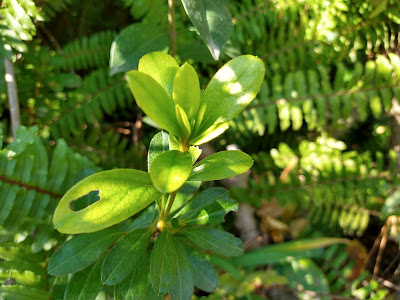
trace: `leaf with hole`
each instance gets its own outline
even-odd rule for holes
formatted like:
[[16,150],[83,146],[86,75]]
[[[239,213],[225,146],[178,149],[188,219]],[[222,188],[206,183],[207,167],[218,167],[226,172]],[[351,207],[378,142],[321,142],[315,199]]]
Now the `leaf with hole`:
[[[72,234],[98,231],[125,220],[143,209],[156,200],[160,195],[153,187],[149,174],[141,171],[130,169],[115,169],[113,170],[100,172],[92,175],[79,182],[68,191],[61,200],[56,209],[53,218],[53,224],[59,232]],[[72,211],[71,204],[79,198],[88,194],[93,191],[99,191],[100,200],[78,211]]]

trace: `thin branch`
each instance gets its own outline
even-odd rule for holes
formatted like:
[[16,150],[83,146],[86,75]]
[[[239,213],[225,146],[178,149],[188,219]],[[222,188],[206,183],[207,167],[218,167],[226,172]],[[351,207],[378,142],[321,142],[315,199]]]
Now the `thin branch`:
[[171,52],[171,56],[174,57],[176,56],[176,42],[177,36],[175,22],[175,0],[168,0],[168,9],[169,7],[168,14],[169,27],[170,35],[170,42]]
[[5,75],[5,80],[7,85],[8,97],[10,109],[11,120],[12,132],[15,139],[16,135],[16,132],[21,123],[20,118],[20,113],[18,97],[17,86],[16,82],[15,77],[14,67],[11,61],[4,57]]
[[62,198],[63,195],[52,192],[35,186],[31,186],[26,184],[22,182],[16,181],[3,176],[0,176],[0,181],[13,185],[17,185],[22,188],[26,190],[33,190],[41,194],[45,194],[49,195],[54,198]]

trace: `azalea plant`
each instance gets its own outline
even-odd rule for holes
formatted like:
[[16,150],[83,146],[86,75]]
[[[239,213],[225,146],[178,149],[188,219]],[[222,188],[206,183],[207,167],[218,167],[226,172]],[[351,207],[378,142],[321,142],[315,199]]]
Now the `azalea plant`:
[[[231,234],[218,228],[227,212],[237,210],[237,203],[229,198],[227,190],[217,186],[198,192],[201,182],[225,179],[245,172],[251,168],[254,160],[242,151],[220,151],[197,162],[202,150],[197,146],[209,141],[223,133],[229,127],[229,122],[237,115],[254,99],[260,88],[264,75],[264,64],[259,58],[248,55],[239,56],[225,64],[213,77],[204,91],[201,90],[197,73],[189,63],[179,66],[175,59],[166,53],[152,52],[142,57],[139,62],[138,70],[129,71],[125,76],[137,103],[148,117],[164,130],[156,134],[150,142],[148,154],[148,172],[131,169],[115,169],[92,174],[76,184],[62,198],[55,211],[53,221],[55,228],[62,233],[75,235],[57,250],[50,261],[49,272],[55,275],[64,275],[82,270],[97,261],[93,266],[93,276],[100,279],[104,285],[114,285],[116,299],[149,299],[168,294],[174,299],[190,299],[194,291],[194,286],[211,293],[217,286],[217,274],[204,254],[212,253],[224,256],[237,256],[243,253],[242,241]],[[97,247],[84,247],[88,239],[97,242]]]

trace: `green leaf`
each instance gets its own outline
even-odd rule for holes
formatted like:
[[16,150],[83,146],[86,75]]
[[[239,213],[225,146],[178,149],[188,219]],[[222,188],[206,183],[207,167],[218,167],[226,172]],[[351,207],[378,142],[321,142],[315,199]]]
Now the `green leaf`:
[[179,65],[173,57],[166,53],[160,52],[153,52],[148,54],[147,54],[140,59],[139,64],[138,70],[150,76],[159,83],[162,88],[167,92],[172,100],[173,91],[174,79],[179,69]]
[[[322,295],[317,299],[326,300],[332,299],[330,296],[322,296],[325,295],[329,295],[330,293],[329,283],[323,271],[310,259],[302,259],[300,260],[295,260],[287,264],[283,268],[283,273],[288,280],[289,286],[294,289],[296,289],[300,286],[304,287],[304,290],[309,290],[314,291],[320,295]],[[304,299],[305,295],[300,292],[298,294],[299,299]]]
[[173,85],[173,98],[174,102],[182,108],[185,112],[190,122],[196,115],[200,104],[200,88],[199,79],[196,72],[190,64],[186,63],[181,66],[176,74]]
[[285,261],[288,257],[297,258],[314,257],[320,255],[321,251],[314,251],[321,248],[340,243],[348,244],[349,240],[342,238],[314,238],[312,239],[306,239],[276,244],[250,251],[237,258],[233,259],[234,264],[238,266],[248,267],[253,266],[258,266]]
[[170,147],[169,144],[170,142],[168,133],[162,131],[158,133],[152,138],[152,139],[149,146],[148,156],[147,161],[148,159],[148,170],[150,170],[150,167],[155,158],[164,152],[168,151]]
[[142,56],[150,52],[163,50],[168,48],[169,42],[168,34],[160,30],[155,26],[147,24],[133,24],[122,31],[115,39],[111,47],[110,56],[110,76],[120,72],[124,72],[138,68],[139,61]]
[[76,235],[62,245],[53,255],[50,260],[48,268],[48,272],[53,275],[58,276],[64,275],[82,270],[93,263],[95,261],[104,253],[108,250],[108,249],[118,238],[122,236],[121,232],[111,229],[106,229],[96,233]]
[[[126,219],[135,214],[156,200],[161,195],[154,189],[148,173],[141,171],[130,169],[115,169],[113,170],[100,172],[90,176],[81,181],[70,189],[61,200],[55,211],[53,218],[53,224],[59,232],[72,234],[97,231],[118,223]],[[72,202],[85,195],[95,190],[99,191],[100,200],[93,204],[85,208],[78,211],[72,211],[70,206]]]
[[189,201],[198,190],[200,188],[201,182],[199,181],[187,181],[178,191],[176,196],[172,207],[170,212],[170,216],[172,216],[174,212],[176,213],[181,207]]
[[242,55],[228,62],[214,75],[201,97],[201,102],[198,115],[196,121],[200,126],[198,134],[202,133],[215,123],[227,122],[231,120],[237,115],[254,99],[261,87],[263,80],[265,71],[263,62],[258,58],[250,55]]
[[239,208],[237,202],[229,198],[228,191],[222,188],[209,188],[194,197],[174,218],[178,218],[179,223],[190,225],[197,225],[216,224],[224,222],[224,215],[230,211],[235,211]]
[[116,300],[147,300],[146,295],[149,289],[152,289],[150,285],[149,278],[149,271],[150,259],[147,253],[140,257],[132,273],[124,280],[116,285],[114,290]]
[[40,289],[23,286],[15,285],[1,285],[0,288],[0,295],[1,299],[10,300],[48,300],[50,296],[49,292],[43,289]]
[[229,127],[229,122],[221,122],[223,123],[218,123],[213,125],[210,127],[204,132],[199,135],[198,135],[190,141],[190,144],[195,145],[200,145],[205,143],[215,138],[225,132]]
[[150,242],[150,239],[153,232],[145,229],[139,229],[129,233],[119,240],[110,250],[105,258],[101,271],[101,279],[104,285],[115,285],[127,277],[133,270],[141,257],[145,252]]
[[202,148],[201,150],[199,147],[194,146],[190,146],[189,151],[188,151],[190,154],[192,158],[192,164],[195,164],[197,160],[200,156],[202,152]]
[[387,198],[383,205],[381,210],[383,215],[383,216],[385,219],[391,215],[400,215],[400,191],[397,190],[393,192],[393,194],[388,198]]
[[171,233],[167,231],[163,231],[157,239],[154,247],[151,254],[150,265],[150,276],[153,287],[158,294],[163,294],[168,292],[170,288],[174,283],[176,270],[176,266],[174,260],[175,257],[171,253],[173,245]]
[[185,111],[177,104],[175,106],[175,112],[178,124],[179,124],[180,132],[180,136],[183,137],[189,137],[191,133],[191,126],[188,118]]
[[169,293],[172,299],[173,300],[185,300],[190,299],[194,291],[193,281],[192,276],[192,270],[190,262],[185,252],[176,240],[173,240],[173,248],[170,254],[174,255],[173,261],[175,264],[175,278],[172,287],[169,289]]
[[225,256],[237,256],[243,254],[243,246],[242,241],[231,234],[227,232],[218,229],[208,228],[186,228],[181,231],[188,239],[198,247],[203,250],[210,250],[217,254]]
[[229,38],[232,31],[232,23],[228,5],[228,1],[224,0],[182,0],[184,8],[190,19],[209,49],[214,59],[218,61],[222,47]]
[[91,266],[82,271],[75,273],[70,280],[67,286],[65,293],[64,300],[94,300],[99,292],[101,285],[100,275],[103,259],[101,258],[95,263]]
[[177,125],[177,120],[175,114],[175,107],[171,98],[163,87],[154,79],[151,76],[141,72],[135,71],[130,71],[125,75],[132,93],[139,107],[145,112],[148,117],[162,128],[175,135],[179,136],[179,131]]
[[156,188],[160,191],[164,193],[169,193],[173,192],[177,190],[185,183],[189,176],[191,171],[192,165],[192,160],[191,155],[187,152],[183,153],[179,151],[175,150],[170,150],[172,151],[165,152],[161,154],[156,158],[151,166],[150,171],[150,176],[153,183]]
[[243,152],[239,151],[222,151],[211,155],[202,160],[194,166],[191,176],[189,178],[190,181],[206,181],[219,180],[232,177],[243,173],[250,169],[253,164],[253,159],[247,154]]
[[191,264],[192,268],[192,276],[194,285],[200,289],[207,292],[213,292],[218,286],[218,277],[216,272],[212,265],[203,255],[196,251],[190,248],[186,247],[185,249]]

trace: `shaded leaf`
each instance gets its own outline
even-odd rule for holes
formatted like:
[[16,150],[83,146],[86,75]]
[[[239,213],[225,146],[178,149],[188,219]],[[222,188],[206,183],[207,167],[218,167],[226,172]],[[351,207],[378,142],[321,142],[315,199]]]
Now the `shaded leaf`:
[[114,285],[118,283],[128,276],[134,269],[136,265],[147,249],[152,233],[153,232],[145,229],[139,229],[129,233],[120,239],[110,250],[105,258],[101,271],[101,281],[106,285]]
[[152,139],[149,146],[148,155],[147,162],[148,160],[148,170],[150,170],[150,167],[155,158],[164,152],[168,151],[170,147],[169,144],[170,142],[168,133],[162,131],[158,133],[152,138]]
[[106,252],[111,245],[122,235],[122,233],[111,229],[107,229],[96,233],[76,235],[62,245],[53,255],[50,260],[48,268],[48,272],[53,275],[59,276],[64,275],[82,270],[98,259],[102,254]]
[[193,282],[195,286],[204,291],[209,292],[213,292],[218,286],[218,277],[216,272],[212,265],[203,255],[196,251],[192,249],[187,247],[185,249],[188,255],[192,268],[192,272]]
[[160,28],[147,24],[134,24],[127,27],[117,36],[112,45],[110,53],[110,76],[120,72],[124,72],[138,68],[139,61],[142,56],[152,51],[163,50],[167,48],[169,43],[168,34],[158,29]]

